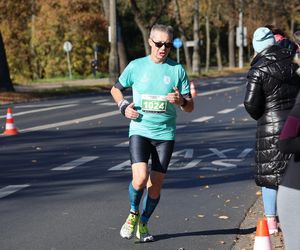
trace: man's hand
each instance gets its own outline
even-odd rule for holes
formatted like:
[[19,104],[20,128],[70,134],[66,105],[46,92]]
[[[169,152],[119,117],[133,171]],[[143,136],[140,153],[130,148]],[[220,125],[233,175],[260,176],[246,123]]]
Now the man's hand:
[[182,95],[180,93],[177,87],[175,87],[173,88],[175,92],[171,93],[168,94],[166,98],[169,102],[173,104],[180,105],[180,106],[184,104],[184,99]]
[[125,117],[130,119],[134,119],[134,120],[138,118],[139,117],[139,113],[134,109],[134,103],[131,103],[126,107],[125,112]]

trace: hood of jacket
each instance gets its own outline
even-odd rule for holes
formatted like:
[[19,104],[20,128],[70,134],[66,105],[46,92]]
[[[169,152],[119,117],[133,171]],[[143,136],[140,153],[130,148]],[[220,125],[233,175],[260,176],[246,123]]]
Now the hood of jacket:
[[289,79],[293,77],[293,73],[299,66],[293,63],[293,59],[295,56],[295,51],[288,48],[284,48],[278,45],[274,45],[256,55],[253,59],[251,63],[251,67],[255,68],[279,80]]

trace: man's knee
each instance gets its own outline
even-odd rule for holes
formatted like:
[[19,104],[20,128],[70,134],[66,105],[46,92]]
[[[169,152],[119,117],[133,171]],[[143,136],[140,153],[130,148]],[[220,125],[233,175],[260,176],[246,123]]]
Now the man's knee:
[[144,188],[147,184],[148,179],[149,175],[147,168],[147,164],[145,163],[136,163],[132,165],[133,175],[133,184],[134,188],[138,190]]

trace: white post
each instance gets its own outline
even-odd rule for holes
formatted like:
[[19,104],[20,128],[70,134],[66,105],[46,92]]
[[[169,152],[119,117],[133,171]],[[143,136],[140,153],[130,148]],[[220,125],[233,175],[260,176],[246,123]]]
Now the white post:
[[241,34],[237,34],[235,35],[240,35],[241,41],[239,47],[239,68],[243,68],[243,53],[244,39],[244,35],[243,18],[243,0],[240,0],[241,3],[239,15],[239,25]]

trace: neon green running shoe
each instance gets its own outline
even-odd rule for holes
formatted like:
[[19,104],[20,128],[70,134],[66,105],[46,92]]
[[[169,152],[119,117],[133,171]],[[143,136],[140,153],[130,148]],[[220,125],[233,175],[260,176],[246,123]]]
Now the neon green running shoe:
[[137,215],[130,213],[122,227],[120,231],[120,234],[122,238],[131,239],[133,237],[134,233],[139,217],[139,215]]
[[148,229],[147,224],[143,224],[142,222],[139,222],[137,226],[137,229],[136,236],[139,240],[141,242],[149,242],[154,241],[154,237],[150,234]]

